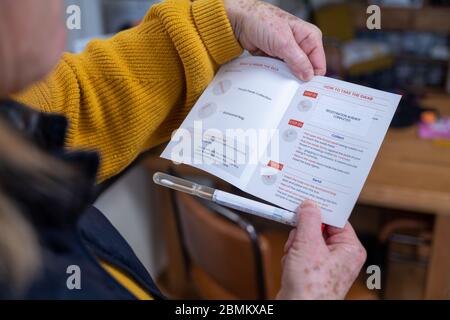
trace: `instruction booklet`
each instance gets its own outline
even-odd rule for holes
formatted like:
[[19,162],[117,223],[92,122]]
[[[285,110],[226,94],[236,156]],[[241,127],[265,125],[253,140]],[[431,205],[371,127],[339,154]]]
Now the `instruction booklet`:
[[171,140],[161,156],[174,162],[187,164],[203,170],[224,180],[246,192],[288,210],[294,211],[306,199],[314,200],[320,206],[324,223],[339,227],[344,226],[357,200],[402,96],[322,76],[316,76],[308,82],[301,81],[292,74],[286,64],[278,60],[264,57],[242,56],[221,67],[214,79],[204,92],[180,127],[173,135]]

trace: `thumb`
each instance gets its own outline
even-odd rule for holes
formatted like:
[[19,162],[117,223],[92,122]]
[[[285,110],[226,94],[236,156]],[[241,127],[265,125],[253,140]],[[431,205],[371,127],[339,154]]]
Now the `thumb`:
[[298,215],[298,222],[296,236],[297,240],[302,240],[306,242],[313,241],[323,241],[322,228],[322,221],[321,216],[320,209],[316,203],[310,200],[304,200],[301,205],[297,211]]
[[299,46],[296,41],[293,35],[291,30],[289,28],[289,31],[280,37],[276,51],[278,57],[285,61],[293,73],[300,79],[304,81],[308,81],[314,76],[314,72],[313,67],[308,57]]

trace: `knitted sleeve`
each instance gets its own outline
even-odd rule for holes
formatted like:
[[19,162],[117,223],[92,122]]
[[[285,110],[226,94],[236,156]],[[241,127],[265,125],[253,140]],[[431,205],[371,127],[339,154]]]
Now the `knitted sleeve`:
[[157,145],[167,140],[173,130],[177,128],[199,96],[211,80],[218,66],[239,55],[242,50],[234,35],[221,0],[167,0],[152,7],[143,22],[135,28],[120,33],[108,40],[93,40],[82,54],[76,55],[67,53],[49,77],[15,98],[21,102],[43,111],[63,114],[71,121],[66,144],[68,148],[97,150],[102,158],[98,178],[99,182],[117,174],[132,162],[143,150]]

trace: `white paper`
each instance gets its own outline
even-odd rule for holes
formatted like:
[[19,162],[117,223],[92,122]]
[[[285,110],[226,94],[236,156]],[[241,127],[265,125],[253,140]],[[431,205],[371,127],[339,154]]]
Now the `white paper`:
[[288,210],[295,210],[304,199],[312,199],[320,205],[324,223],[339,227],[344,226],[356,202],[400,100],[401,96],[330,78],[317,76],[308,82],[303,82],[294,77],[283,62],[271,58],[246,56],[236,59],[223,66],[193,108],[161,156],[167,159],[188,164],[208,172],[238,187],[244,191]]

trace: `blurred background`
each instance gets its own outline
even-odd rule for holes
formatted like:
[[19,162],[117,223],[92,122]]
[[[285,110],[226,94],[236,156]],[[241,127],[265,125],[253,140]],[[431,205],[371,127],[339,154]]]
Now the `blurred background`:
[[[327,0],[273,0],[269,1],[303,19],[317,24],[323,32],[327,58],[329,76],[400,94],[403,98],[384,143],[351,218],[352,222],[368,252],[367,264],[381,267],[381,290],[369,290],[366,285],[367,275],[365,267],[347,299],[450,299],[450,159],[450,78],[449,57],[450,1],[440,0],[333,1]],[[240,193],[231,186],[195,169],[174,165],[159,158],[160,149],[149,151],[120,177],[102,186],[103,192],[95,205],[103,211],[129,242],[166,295],[173,298],[236,299],[274,298],[279,287],[282,250],[289,231],[287,227],[228,210],[155,186],[150,179],[155,171],[165,171],[229,191]],[[136,25],[155,1],[140,0],[67,0],[67,4],[80,4],[82,11],[82,30],[70,31],[67,49],[73,52],[80,52],[91,38],[106,37]],[[369,30],[365,24],[369,15],[365,12],[371,3],[381,7],[381,30]]]

